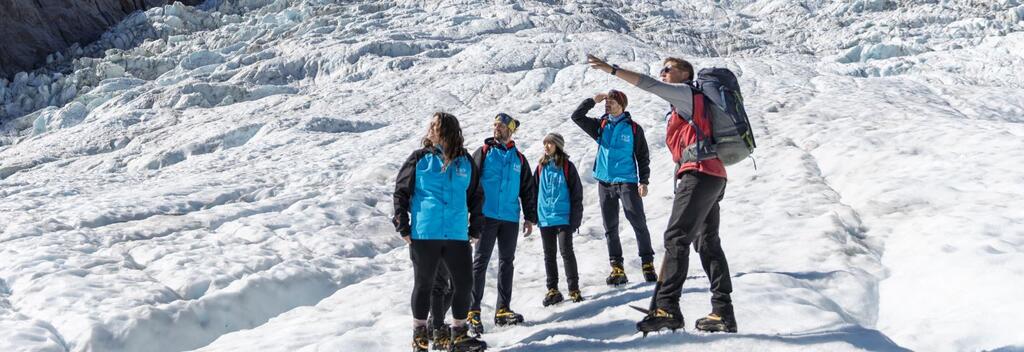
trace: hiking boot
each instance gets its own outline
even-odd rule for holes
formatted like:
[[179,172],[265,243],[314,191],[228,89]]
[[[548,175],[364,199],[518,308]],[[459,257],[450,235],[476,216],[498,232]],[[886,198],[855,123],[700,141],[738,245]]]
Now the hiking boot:
[[413,352],[426,352],[430,346],[430,338],[428,330],[426,326],[419,326],[414,328],[414,333],[412,345],[413,349]]
[[436,330],[444,328],[448,328],[449,326],[446,322],[442,322],[441,325],[435,325],[432,317],[428,317],[427,329],[429,333],[428,336],[428,340],[432,340],[433,338],[433,334]]
[[457,352],[474,352],[486,350],[487,346],[486,342],[480,340],[475,337],[469,335],[469,329],[467,325],[463,325],[459,327],[451,327],[450,338],[450,342],[448,351]]
[[446,326],[441,326],[433,329],[433,335],[432,350],[439,351],[447,351],[449,348],[451,338],[450,333],[450,327]]
[[698,319],[695,324],[695,328],[700,331],[707,332],[716,332],[737,333],[737,324],[734,317],[727,314],[719,315],[715,313],[708,314],[708,316]]
[[643,274],[646,282],[655,282],[658,280],[656,271],[653,263],[643,263],[642,268]]
[[564,298],[558,289],[549,289],[542,303],[545,307],[562,302]]
[[682,314],[679,312],[672,312],[659,308],[650,312],[646,317],[636,324],[637,330],[643,333],[644,337],[649,333],[658,331],[666,328],[674,331],[683,328],[684,323]]
[[615,286],[622,285],[628,283],[628,279],[621,264],[613,263],[612,266],[612,271],[606,280],[606,284]]
[[495,325],[500,326],[516,325],[524,321],[524,317],[520,314],[513,311],[507,308],[500,308],[496,313],[494,319]]
[[469,324],[471,332],[476,336],[481,336],[484,332],[484,328],[480,319],[481,314],[479,310],[469,310],[467,318],[467,323]]
[[580,291],[581,290],[570,290],[569,293],[569,298],[575,303],[583,302],[585,300]]

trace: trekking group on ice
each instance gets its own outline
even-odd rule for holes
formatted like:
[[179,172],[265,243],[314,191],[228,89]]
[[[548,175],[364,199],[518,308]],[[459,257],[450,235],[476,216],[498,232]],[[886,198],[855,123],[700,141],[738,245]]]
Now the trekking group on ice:
[[[415,275],[411,300],[413,316],[413,350],[485,351],[481,306],[487,268],[496,245],[499,264],[494,324],[500,326],[523,323],[524,317],[510,308],[514,260],[521,219],[523,233],[529,237],[538,226],[543,248],[548,291],[541,302],[545,307],[566,300],[559,288],[558,253],[562,260],[569,301],[580,302],[586,298],[581,294],[572,237],[581,224],[583,210],[583,187],[575,164],[570,159],[563,136],[551,132],[543,138],[544,153],[532,169],[529,161],[517,148],[513,138],[521,122],[502,112],[493,120],[493,135],[471,154],[465,149],[459,120],[447,112],[434,113],[421,148],[413,152],[401,167],[395,182],[393,224],[408,245]],[[695,75],[691,63],[679,58],[666,58],[658,80],[611,64],[591,55],[587,63],[670,103],[665,141],[675,163],[673,208],[664,234],[665,254],[657,271],[642,199],[648,194],[650,152],[643,128],[629,117],[627,95],[615,89],[583,100],[570,117],[598,146],[593,175],[598,182],[598,194],[611,268],[606,284],[619,286],[628,282],[619,235],[619,205],[635,233],[644,281],[656,283],[648,309],[633,307],[647,314],[635,327],[644,334],[663,329],[679,330],[684,324],[679,302],[688,267],[691,243],[710,282],[712,312],[696,321],[695,329],[708,332],[737,332],[737,325],[731,299],[731,276],[719,237],[720,207],[727,181],[726,166],[744,160],[755,147],[736,77],[726,68],[707,68]],[[587,116],[588,112],[603,101],[606,113],[596,118]],[[455,321],[447,325],[444,318],[449,309]]]

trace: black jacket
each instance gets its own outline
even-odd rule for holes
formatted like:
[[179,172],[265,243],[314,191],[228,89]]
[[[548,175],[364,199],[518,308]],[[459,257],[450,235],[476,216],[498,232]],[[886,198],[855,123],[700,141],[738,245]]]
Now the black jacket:
[[[650,168],[650,155],[644,131],[641,125],[632,120],[629,113],[625,111],[626,117],[635,128],[634,136],[633,155],[636,161],[637,168],[640,184],[649,184]],[[601,121],[607,119],[607,114],[603,115],[599,118],[590,118],[585,115],[597,104],[592,98],[586,98],[577,108],[572,115],[572,119],[579,127],[596,141],[600,138],[601,130]]]

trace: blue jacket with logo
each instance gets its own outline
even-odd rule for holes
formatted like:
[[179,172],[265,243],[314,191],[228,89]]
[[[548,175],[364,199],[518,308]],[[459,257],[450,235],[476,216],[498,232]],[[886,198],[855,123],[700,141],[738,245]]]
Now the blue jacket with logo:
[[484,146],[477,149],[473,154],[473,159],[481,173],[480,183],[484,193],[483,215],[488,218],[511,222],[519,222],[521,209],[526,220],[533,223],[537,223],[535,197],[531,190],[533,178],[529,163],[517,149],[513,141],[504,146],[493,138],[486,138]]
[[537,200],[537,213],[540,227],[569,226],[569,232],[574,232],[581,224],[583,208],[582,201],[582,187],[577,169],[571,161],[565,160],[567,164],[557,165],[553,160],[543,165],[538,165],[538,169],[535,175],[535,189]]
[[418,150],[411,155],[402,166],[396,179],[396,186],[393,198],[395,211],[393,222],[398,232],[403,236],[410,236],[415,240],[459,240],[468,241],[470,237],[479,237],[482,225],[481,206],[483,202],[483,194],[479,184],[479,173],[466,150],[460,147],[462,153],[445,167],[440,147],[432,147]]
[[624,112],[621,119],[610,118],[607,114],[599,118],[590,118],[585,115],[597,104],[592,98],[588,98],[580,104],[572,116],[572,120],[599,144],[594,167],[594,177],[601,181],[609,183],[635,183],[648,184],[650,172],[649,161],[649,152],[643,128],[632,120],[629,112]]

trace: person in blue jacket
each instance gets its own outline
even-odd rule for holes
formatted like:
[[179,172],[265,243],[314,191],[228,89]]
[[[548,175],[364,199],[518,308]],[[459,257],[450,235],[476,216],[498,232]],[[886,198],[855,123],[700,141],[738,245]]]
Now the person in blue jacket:
[[[647,282],[658,281],[653,262],[655,253],[652,246],[642,200],[647,195],[650,171],[649,162],[649,151],[643,128],[633,120],[626,109],[628,102],[626,95],[620,91],[611,90],[606,94],[598,94],[593,98],[586,98],[572,114],[572,120],[599,144],[592,176],[599,181],[598,193],[612,272],[605,282],[610,285],[620,285],[628,282],[623,266],[623,256],[619,233],[619,205],[621,201],[626,218],[634,229],[644,277]],[[606,113],[599,118],[587,118],[587,112],[603,101]]]
[[584,300],[579,288],[578,273],[571,235],[580,227],[583,212],[582,197],[582,187],[577,169],[564,151],[564,138],[556,133],[550,133],[543,139],[545,154],[540,160],[535,175],[534,189],[537,201],[537,216],[541,234],[548,291],[542,303],[545,307],[560,302],[564,299],[558,288],[558,276],[556,251],[560,249],[568,285],[570,299],[576,303]]
[[426,351],[430,343],[427,321],[435,279],[439,264],[443,262],[450,273],[453,289],[452,308],[453,322],[450,329],[449,350],[454,351],[481,351],[486,349],[486,343],[470,336],[466,322],[472,291],[472,250],[469,239],[479,239],[482,222],[481,208],[483,201],[482,189],[479,185],[479,172],[463,145],[462,131],[455,116],[447,113],[439,112],[434,114],[422,148],[412,153],[401,168],[397,176],[394,194],[394,224],[404,241],[408,243],[414,271],[414,284],[411,299],[413,318],[413,351]]
[[482,297],[484,292],[487,268],[496,243],[498,244],[499,266],[494,322],[498,326],[513,325],[523,322],[523,316],[513,311],[510,306],[512,292],[515,254],[519,229],[520,213],[524,214],[523,232],[528,235],[532,232],[533,224],[537,222],[534,195],[531,191],[532,175],[529,163],[518,149],[512,137],[520,125],[519,121],[504,113],[498,113],[493,122],[493,137],[487,138],[482,146],[473,153],[474,162],[480,170],[484,199],[482,212],[484,217],[481,238],[477,244],[473,266],[474,286],[473,302],[470,308],[468,319],[471,328],[478,335],[484,332],[480,318]]

